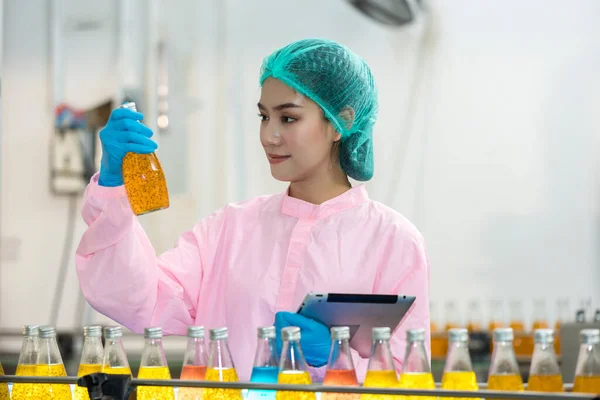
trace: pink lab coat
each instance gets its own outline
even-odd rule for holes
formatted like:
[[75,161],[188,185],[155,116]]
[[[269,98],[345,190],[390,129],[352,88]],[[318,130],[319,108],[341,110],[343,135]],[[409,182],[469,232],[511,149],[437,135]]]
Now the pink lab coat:
[[[86,190],[81,214],[88,226],[76,251],[77,271],[82,292],[93,308],[138,333],[151,326],[161,326],[166,334],[185,335],[187,326],[202,325],[208,329],[223,326],[229,328],[229,344],[240,379],[249,380],[256,344],[256,327],[273,325],[275,312],[296,311],[308,291],[414,295],[417,299],[392,337],[391,346],[397,370],[401,370],[406,344],[406,329],[425,328],[427,350],[430,342],[429,297],[429,264],[423,237],[413,225],[399,213],[369,198],[365,186],[358,186],[320,205],[311,204],[288,196],[287,192],[259,197],[240,203],[228,205],[199,222],[189,231],[180,236],[174,248],[158,256],[129,205],[124,187],[100,187],[95,175]],[[352,350],[359,380],[364,380],[368,361]],[[323,367],[310,370],[314,379],[321,380],[325,372]]]

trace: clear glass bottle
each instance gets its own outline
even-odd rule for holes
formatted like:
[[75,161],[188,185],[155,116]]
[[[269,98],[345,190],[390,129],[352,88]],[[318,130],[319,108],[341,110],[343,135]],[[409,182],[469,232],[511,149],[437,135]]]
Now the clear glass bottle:
[[[145,154],[127,153],[123,160],[122,168],[124,185],[132,208],[136,215],[140,215],[168,208],[169,206],[169,198],[165,176],[160,163],[155,153]],[[137,111],[135,103],[129,102],[124,104],[120,107],[129,109],[133,111]]]
[[[257,328],[257,345],[250,382],[277,383],[279,370],[279,363],[275,348],[276,331],[274,326],[267,326]],[[248,390],[247,400],[260,400],[275,399],[276,395],[276,391],[266,390]]]
[[554,347],[556,354],[561,354],[561,348],[560,333],[561,325],[567,323],[574,321],[573,315],[570,309],[569,298],[559,298],[557,301],[557,319],[554,326],[555,332],[555,336]]
[[516,355],[523,356],[528,355],[528,344],[527,335],[523,313],[523,305],[521,300],[513,300],[509,302],[510,314],[510,326],[513,330],[515,338],[513,342]]
[[132,375],[122,340],[122,328],[119,326],[113,326],[109,327],[104,328],[105,347],[102,365],[102,372],[109,374],[115,374]]
[[500,328],[505,327],[506,324],[502,301],[498,299],[492,299],[489,303],[489,311],[490,311],[488,327],[489,332],[493,332],[496,328]]
[[471,300],[468,305],[468,323],[467,328],[469,332],[480,332],[483,328],[482,324],[483,318],[482,312],[480,304],[477,300]]
[[[301,335],[300,328],[291,326],[283,328],[281,333],[283,342],[279,368],[278,383],[283,384],[306,384],[310,385],[312,381],[308,371],[308,366],[305,360],[300,344]],[[276,396],[276,400],[290,400],[294,399],[305,400],[316,400],[316,393],[306,392],[292,392],[278,390]]]
[[[102,344],[102,326],[84,326],[84,343],[77,376],[79,377],[98,372],[101,372],[104,352]],[[89,396],[87,388],[76,386],[75,389],[75,400],[89,400]]]
[[441,358],[445,356],[447,349],[447,337],[445,332],[442,328],[442,326],[439,322],[439,318],[437,305],[433,302],[430,302],[430,321],[431,343],[431,358]]
[[[372,343],[371,354],[369,359],[367,372],[363,386],[366,387],[392,388],[398,387],[399,384],[390,346],[391,331],[389,327],[377,327],[372,329]],[[367,400],[390,400],[395,398],[395,396],[388,396],[363,394],[360,399]]]
[[[36,376],[36,369],[39,346],[39,325],[27,325],[22,328],[23,340],[15,375],[19,376]],[[34,384],[26,383],[13,384],[11,399],[16,400],[24,400],[33,398],[34,394]]]
[[576,366],[574,385],[573,392],[591,393],[596,394],[600,393],[600,330],[596,329],[585,329],[580,332],[581,343]]
[[494,349],[488,376],[488,390],[513,391],[523,391],[524,388],[513,346],[514,334],[512,328],[497,328],[494,332]]
[[[325,376],[323,384],[335,386],[358,386],[358,382],[351,354],[349,341],[350,339],[350,329],[345,325],[340,327],[334,327],[330,329],[332,342]],[[358,400],[361,396],[357,394],[331,393],[324,393],[320,396],[322,400]]]
[[[162,340],[163,336],[162,329],[158,327],[144,328],[144,333],[145,343],[141,359],[140,368],[138,374],[138,379],[167,380],[171,380],[171,375],[168,366]],[[137,400],[174,400],[174,391],[173,387],[148,386],[137,386]]]
[[[62,377],[67,376],[63,361],[60,353],[56,339],[56,328],[49,326],[43,326],[39,328],[39,347],[36,370],[36,375],[46,377]],[[72,399],[72,393],[68,384],[35,384],[34,393],[36,398],[45,398],[55,400],[59,400]]]
[[[205,348],[205,342],[204,338],[205,334],[203,326],[191,326],[187,328],[187,343],[184,358],[183,366],[180,379],[185,380],[205,380],[207,364],[207,360]],[[202,388],[186,387],[179,387],[177,398],[180,400],[201,400],[203,392]]]
[[[238,382],[238,377],[228,344],[228,332],[226,327],[210,329],[210,345],[207,370],[206,375],[206,380],[210,381],[231,382]],[[242,400],[242,395],[240,390],[232,389],[215,389],[207,388],[204,392],[204,400]]]
[[478,386],[476,376],[473,369],[468,344],[469,337],[467,329],[456,328],[448,331],[449,348],[442,378],[442,389],[478,391]]
[[561,372],[557,360],[553,345],[554,339],[554,332],[550,329],[538,329],[534,331],[534,339],[535,345],[529,373],[528,390],[542,392],[563,392],[563,382]]
[[[402,372],[400,378],[399,387],[409,389],[435,389],[435,382],[431,370],[428,356],[424,345],[425,339],[425,329],[412,329],[407,331],[407,349],[405,355]],[[406,396],[405,399],[410,400],[432,400],[437,398],[433,397]]]

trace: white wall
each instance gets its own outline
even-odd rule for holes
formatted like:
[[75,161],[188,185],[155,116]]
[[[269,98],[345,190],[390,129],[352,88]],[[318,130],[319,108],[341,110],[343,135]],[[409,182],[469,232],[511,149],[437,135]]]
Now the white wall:
[[[561,1],[521,1],[481,2],[477,0],[433,1],[433,20],[422,51],[423,63],[417,65],[417,51],[425,26],[421,24],[397,30],[384,29],[357,13],[345,1],[182,1],[178,7],[165,7],[162,17],[167,23],[172,61],[170,104],[177,131],[162,138],[160,158],[168,160],[185,150],[187,173],[178,186],[187,188],[187,193],[176,194],[172,209],[143,218],[157,251],[171,247],[177,234],[223,203],[284,189],[270,177],[259,146],[255,105],[259,95],[258,72],[262,58],[286,42],[309,36],[323,36],[344,42],[369,61],[380,87],[381,114],[375,130],[376,176],[368,186],[372,197],[393,206],[415,222],[426,236],[432,267],[432,297],[436,304],[453,297],[463,306],[469,298],[511,297],[526,300],[543,296],[553,303],[557,295],[571,296],[573,307],[583,295],[593,295],[600,302],[598,165],[594,157],[598,148],[600,84],[600,31],[595,18],[600,12],[600,3],[593,0],[573,2],[567,9]],[[15,327],[23,323],[46,322],[65,229],[66,199],[52,197],[47,190],[47,154],[52,116],[48,90],[47,1],[28,2],[8,1],[4,11],[4,51],[2,113],[2,235],[22,239],[18,260],[0,264],[0,327]],[[60,325],[71,326],[78,289],[72,265]],[[410,137],[404,113],[415,71],[423,73],[423,83],[419,88]],[[393,163],[403,154],[402,145],[407,144],[405,168]],[[169,181],[182,179],[173,168],[166,173]],[[97,60],[103,71],[110,71],[106,59]],[[85,229],[80,221],[77,236]]]

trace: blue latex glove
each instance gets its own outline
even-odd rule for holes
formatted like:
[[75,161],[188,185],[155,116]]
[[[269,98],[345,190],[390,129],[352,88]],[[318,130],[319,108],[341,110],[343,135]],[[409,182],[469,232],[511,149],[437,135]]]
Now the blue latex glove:
[[125,155],[129,152],[141,154],[148,154],[154,152],[157,148],[156,143],[149,139],[153,134],[151,130],[140,122],[143,118],[143,114],[124,108],[119,108],[112,111],[111,115],[107,124],[100,132],[99,136],[102,144],[102,154],[99,181],[99,186],[114,187],[123,185],[122,166],[122,162]]
[[321,367],[327,364],[331,345],[331,341],[329,329],[324,325],[314,320],[295,313],[285,312],[279,312],[275,314],[276,340],[277,353],[281,354],[282,346],[281,329],[290,326],[298,326],[301,330],[301,346],[306,360],[308,364],[314,367]]

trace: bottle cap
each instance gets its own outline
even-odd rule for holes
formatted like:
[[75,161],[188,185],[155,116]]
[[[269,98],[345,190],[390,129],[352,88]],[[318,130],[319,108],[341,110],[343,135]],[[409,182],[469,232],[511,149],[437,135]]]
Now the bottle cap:
[[350,331],[349,327],[345,326],[340,326],[338,327],[332,327],[330,331],[331,333],[331,339],[334,340],[349,340],[350,338]]
[[84,326],[84,337],[101,337],[102,335],[102,327],[97,325],[92,325],[88,326]]
[[468,330],[463,328],[454,328],[448,330],[448,335],[449,341],[454,342],[467,342],[469,337],[468,332]]
[[581,342],[582,344],[595,345],[599,343],[600,343],[600,330],[598,329],[584,329],[580,331],[580,336]]
[[534,342],[537,344],[550,344],[554,342],[554,331],[551,329],[538,329],[534,330]]
[[373,341],[384,340],[389,340],[391,336],[391,329],[388,327],[375,327],[373,328],[372,329],[372,339]]
[[259,327],[257,330],[257,335],[259,339],[272,339],[276,338],[276,330],[274,326],[266,326],[264,327]]
[[419,328],[417,329],[409,329],[407,332],[407,341],[409,342],[424,341],[425,339],[425,329],[423,328]]
[[54,338],[56,335],[56,331],[55,327],[51,326],[42,326],[40,327],[39,328],[39,334],[40,338]]
[[105,339],[114,339],[122,337],[122,327],[118,326],[110,326],[104,328],[104,335]]
[[299,341],[301,338],[300,327],[290,326],[282,329],[282,336],[283,340],[292,341]]
[[39,325],[24,325],[23,327],[22,334],[25,336],[39,336]]
[[144,331],[144,338],[147,339],[161,339],[163,336],[162,328],[158,327],[152,327],[150,328],[145,328]]
[[493,333],[494,341],[499,342],[504,342],[513,341],[514,339],[514,333],[512,328],[496,328]]
[[204,328],[203,326],[189,326],[187,329],[187,337],[190,338],[203,338],[205,337],[205,333]]
[[121,105],[121,108],[125,108],[130,110],[132,111],[136,111],[137,113],[137,110],[135,102],[126,102]]
[[228,338],[228,331],[226,327],[221,327],[219,328],[211,329],[210,332],[210,339],[213,340],[227,340]]

